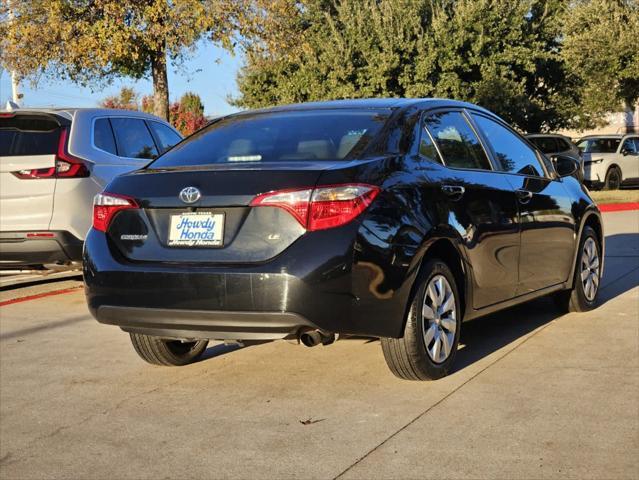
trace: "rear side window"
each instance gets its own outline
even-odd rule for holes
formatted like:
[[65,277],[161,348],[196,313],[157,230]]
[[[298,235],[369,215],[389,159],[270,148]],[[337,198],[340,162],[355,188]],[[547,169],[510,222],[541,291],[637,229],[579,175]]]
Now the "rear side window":
[[478,138],[464,117],[460,112],[443,112],[429,115],[425,121],[426,126],[437,144],[447,166],[454,168],[491,170],[491,166]]
[[115,136],[119,156],[130,158],[151,159],[157,157],[158,152],[150,132],[142,119],[126,118],[111,118],[110,120]]
[[544,153],[557,153],[561,150],[558,145],[555,138],[549,137],[534,137],[528,139],[535,145]]
[[161,154],[182,140],[182,137],[173,130],[167,126],[158,122],[152,121],[148,121],[147,123],[153,132],[158,143],[158,146]]
[[94,128],[94,145],[98,148],[114,155],[117,155],[115,139],[110,122],[108,118],[100,118],[95,121]]
[[203,165],[220,163],[341,160],[355,157],[363,152],[387,121],[390,110],[349,109],[331,110],[314,110],[245,114],[224,118],[197,132],[151,164],[151,168]]
[[581,140],[578,144],[578,148],[584,153],[615,153],[620,143],[620,139],[614,138],[590,138]]
[[513,132],[496,122],[484,116],[472,114],[477,124],[484,134],[490,144],[495,155],[503,170],[507,172],[526,175],[543,176],[543,170],[535,151],[529,147],[526,143]]
[[31,115],[16,115],[12,117],[0,117],[0,156],[16,156],[49,155],[57,153],[60,132],[60,128],[57,122],[50,118]]

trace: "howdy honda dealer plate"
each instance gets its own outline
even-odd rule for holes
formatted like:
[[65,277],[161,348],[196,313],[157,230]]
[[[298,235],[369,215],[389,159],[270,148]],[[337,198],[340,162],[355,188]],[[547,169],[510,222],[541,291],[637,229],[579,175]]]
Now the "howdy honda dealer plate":
[[214,214],[210,212],[189,212],[176,215],[171,215],[168,243],[169,246],[178,247],[219,247],[223,245],[224,225],[224,213]]

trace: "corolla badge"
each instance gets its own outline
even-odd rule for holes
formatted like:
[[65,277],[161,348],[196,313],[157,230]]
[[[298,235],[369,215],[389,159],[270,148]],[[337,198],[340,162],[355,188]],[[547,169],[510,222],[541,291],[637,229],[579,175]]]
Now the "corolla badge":
[[185,203],[190,204],[197,202],[201,197],[201,193],[196,187],[189,186],[181,190],[179,194],[179,198]]

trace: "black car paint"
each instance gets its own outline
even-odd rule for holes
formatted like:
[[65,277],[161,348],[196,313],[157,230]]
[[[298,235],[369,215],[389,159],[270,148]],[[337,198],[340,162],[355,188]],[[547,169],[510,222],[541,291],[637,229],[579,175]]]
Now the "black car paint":
[[[172,337],[225,339],[278,338],[296,334],[300,328],[318,328],[331,332],[387,337],[402,336],[408,301],[423,258],[433,252],[446,255],[457,273],[464,301],[465,321],[572,285],[579,237],[586,222],[593,222],[601,236],[601,215],[583,187],[573,177],[557,178],[553,171],[545,178],[490,171],[453,169],[421,158],[418,152],[422,113],[437,109],[460,109],[494,115],[474,105],[444,100],[341,101],[279,108],[394,108],[394,114],[362,160],[288,164],[221,166],[138,171],[115,179],[106,191],[134,197],[141,205],[147,235],[154,226],[152,218],[164,209],[186,209],[176,196],[182,187],[196,185],[204,192],[197,209],[238,208],[238,222],[245,222],[260,209],[246,207],[255,195],[269,190],[357,182],[381,186],[381,193],[362,215],[349,224],[334,229],[312,232],[297,229],[283,211],[273,222],[287,238],[274,249],[262,238],[231,255],[232,238],[220,249],[171,249],[168,256],[159,236],[146,245],[125,245],[112,235],[91,229],[85,243],[84,272],[89,309],[99,321],[120,325],[124,330]],[[113,223],[118,233],[134,226],[140,217],[126,224],[126,212],[121,212]],[[465,186],[466,192],[460,200],[448,196],[441,189],[445,186]],[[532,192],[532,198],[523,203],[516,195],[518,188]],[[486,151],[495,166],[493,155],[482,137]],[[175,311],[175,323],[165,320]]]

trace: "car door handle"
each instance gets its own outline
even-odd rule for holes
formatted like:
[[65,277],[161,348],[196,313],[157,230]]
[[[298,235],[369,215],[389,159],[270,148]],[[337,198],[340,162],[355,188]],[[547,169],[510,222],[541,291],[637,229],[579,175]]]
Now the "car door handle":
[[465,192],[465,187],[461,186],[442,185],[441,188],[442,192],[450,198],[451,200],[456,201],[462,198]]
[[516,189],[516,194],[520,202],[524,204],[528,203],[532,198],[533,197],[533,193],[529,191],[522,189],[518,189],[517,191]]

